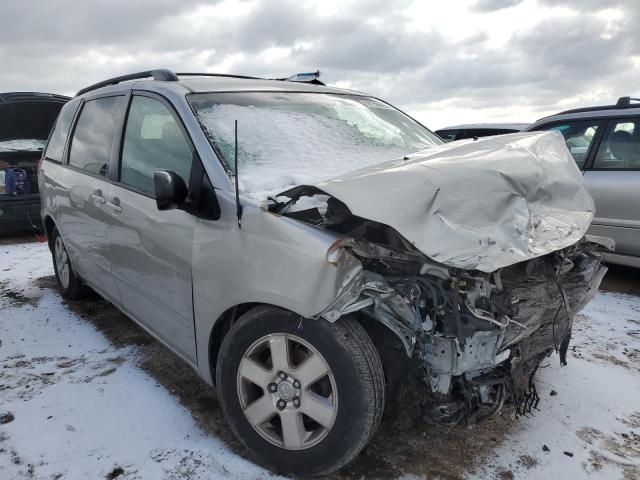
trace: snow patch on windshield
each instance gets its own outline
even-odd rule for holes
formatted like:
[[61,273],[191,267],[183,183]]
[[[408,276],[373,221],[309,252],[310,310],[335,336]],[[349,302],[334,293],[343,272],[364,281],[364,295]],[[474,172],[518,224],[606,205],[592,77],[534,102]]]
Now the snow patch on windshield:
[[352,171],[404,156],[412,150],[404,144],[402,135],[390,135],[383,141],[373,138],[360,130],[347,119],[340,120],[315,113],[289,111],[224,104],[219,104],[199,110],[198,115],[208,134],[220,150],[228,166],[233,170],[234,150],[234,120],[238,120],[238,154],[240,191],[258,201],[297,185],[306,184],[312,185]]
[[13,140],[0,141],[0,151],[41,151],[44,147],[46,143],[46,140],[38,139],[11,139]]

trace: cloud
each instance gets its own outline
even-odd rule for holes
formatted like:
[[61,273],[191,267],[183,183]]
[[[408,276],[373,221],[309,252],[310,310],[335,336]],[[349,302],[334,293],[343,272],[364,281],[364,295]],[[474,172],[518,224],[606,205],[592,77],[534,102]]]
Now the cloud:
[[26,2],[22,0],[2,0],[2,28],[0,28],[0,43],[10,42],[15,43],[23,39],[43,45],[58,46],[78,44],[89,45],[121,45],[136,39],[143,39],[149,33],[146,29],[149,25],[153,25],[162,19],[176,15],[193,8],[203,1],[183,0],[178,2],[171,0],[94,0],[90,1],[80,0],[67,0],[51,2]]
[[391,101],[435,128],[452,122],[503,120],[528,121],[564,108],[613,101],[619,96],[639,93],[631,87],[640,84],[640,32],[635,26],[640,18],[640,4],[621,0],[608,2],[603,10],[600,1],[509,0],[471,1],[439,6],[407,0],[401,2],[326,0],[322,3],[302,0],[225,0],[216,2],[131,0],[42,2],[36,8],[26,1],[5,0],[0,21],[0,91],[35,90],[70,93],[105,78],[134,71],[165,67],[180,71],[219,71],[270,77],[320,69],[326,82],[368,92]]
[[480,12],[490,12],[512,7],[517,5],[524,0],[477,0],[471,7],[472,10]]
[[633,0],[611,0],[607,1],[597,0],[539,0],[539,4],[543,5],[559,7],[566,7],[576,9],[580,11],[585,11],[602,10],[625,3],[629,4],[633,2]]

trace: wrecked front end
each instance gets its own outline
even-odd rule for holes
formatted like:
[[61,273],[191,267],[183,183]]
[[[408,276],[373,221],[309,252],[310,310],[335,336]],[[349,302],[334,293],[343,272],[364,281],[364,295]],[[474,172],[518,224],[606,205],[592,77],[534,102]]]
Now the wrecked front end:
[[575,315],[594,295],[606,271],[599,251],[607,241],[587,237],[574,246],[488,273],[450,268],[434,263],[414,252],[401,252],[366,242],[347,240],[339,243],[328,253],[330,261],[340,262],[342,255],[353,255],[361,260],[365,268],[321,316],[332,322],[346,314],[356,311],[380,322],[396,335],[408,356],[418,360],[421,366],[432,419],[439,422],[456,423],[495,413],[508,401],[514,402],[517,413],[523,413],[536,406],[538,400],[533,378],[542,360],[554,352],[559,352],[561,362],[565,363]]
[[543,359],[556,351],[564,365],[575,316],[595,294],[606,271],[599,250],[614,248],[610,239],[584,236],[594,214],[593,200],[586,191],[580,173],[559,136],[547,133],[511,135],[440,147],[313,186],[298,186],[270,199],[266,209],[343,235],[327,252],[327,261],[337,266],[356,258],[363,268],[345,284],[333,302],[317,316],[333,323],[346,314],[356,314],[366,326],[369,320],[380,323],[398,339],[406,356],[418,365],[431,419],[454,424],[497,412],[509,400],[521,414],[536,406],[538,399],[533,378]]

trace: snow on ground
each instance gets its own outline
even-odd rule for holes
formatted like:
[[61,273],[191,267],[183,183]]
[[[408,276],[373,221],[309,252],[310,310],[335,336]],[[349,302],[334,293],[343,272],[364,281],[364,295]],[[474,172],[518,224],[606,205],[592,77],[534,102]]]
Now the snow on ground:
[[[92,324],[73,312],[41,278],[53,275],[50,256],[45,244],[26,243],[0,246],[0,473],[0,480],[33,478],[38,479],[245,479],[275,478],[235,453],[211,431],[205,432],[194,420],[192,413],[151,375],[139,367],[140,353],[135,346],[116,347]],[[467,478],[617,478],[628,480],[640,478],[640,297],[602,291],[576,321],[568,367],[560,368],[557,355],[549,358],[537,378],[538,390],[542,396],[538,412],[527,418],[501,422],[509,425],[505,439],[497,430],[495,444],[487,457],[465,448],[465,443],[442,446],[443,455],[457,450],[476,458],[477,469],[466,471]],[[383,457],[411,480],[425,478],[417,473],[429,470],[412,463],[411,456],[401,452],[391,458],[383,451],[385,439],[361,455],[357,478],[391,478],[399,475],[379,474],[365,463]],[[466,429],[463,436],[475,437],[492,422]],[[9,411],[15,419],[2,425],[3,414]],[[407,446],[417,452],[429,444]]]
[[48,479],[90,479],[111,477],[121,479],[253,479],[272,478],[271,474],[232,453],[220,440],[206,436],[183,407],[149,375],[136,366],[136,352],[133,348],[116,349],[92,326],[67,309],[57,292],[37,286],[36,279],[53,274],[50,255],[46,244],[28,244],[0,247],[0,412],[9,411],[16,419],[0,427],[0,480],[25,478]]
[[490,471],[504,472],[508,479],[510,471],[518,478],[525,476],[530,479],[566,478],[623,479],[640,479],[640,298],[628,295],[601,292],[576,319],[567,367],[560,367],[557,356],[551,356],[537,378],[538,391],[556,392],[541,399],[539,412],[529,418],[519,420],[513,433],[509,435],[477,474],[476,478],[485,478]]

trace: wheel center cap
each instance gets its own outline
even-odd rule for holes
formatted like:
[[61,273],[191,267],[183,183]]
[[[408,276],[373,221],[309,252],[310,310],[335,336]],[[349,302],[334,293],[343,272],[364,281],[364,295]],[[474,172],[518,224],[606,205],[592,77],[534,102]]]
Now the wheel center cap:
[[292,384],[287,381],[280,382],[278,385],[277,391],[281,399],[288,401],[292,400],[295,395],[295,390]]

